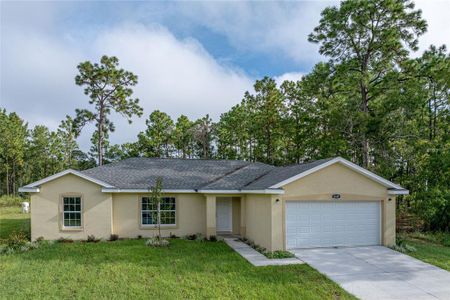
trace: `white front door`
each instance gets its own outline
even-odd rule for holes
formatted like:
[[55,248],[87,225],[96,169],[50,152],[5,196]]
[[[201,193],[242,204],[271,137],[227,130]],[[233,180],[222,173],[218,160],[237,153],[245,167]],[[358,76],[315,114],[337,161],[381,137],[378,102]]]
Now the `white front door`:
[[380,201],[286,201],[286,240],[288,249],[299,248],[331,247],[338,246],[355,246],[380,245],[381,227],[381,208]]
[[217,198],[216,201],[216,230],[225,232],[230,231],[231,233],[232,229],[232,203],[231,199],[225,198]]

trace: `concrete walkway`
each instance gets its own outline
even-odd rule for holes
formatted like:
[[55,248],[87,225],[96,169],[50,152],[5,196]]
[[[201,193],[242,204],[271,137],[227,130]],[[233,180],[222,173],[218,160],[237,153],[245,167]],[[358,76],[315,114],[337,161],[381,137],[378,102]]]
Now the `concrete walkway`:
[[241,241],[235,238],[224,238],[225,243],[229,245],[229,246],[243,257],[254,266],[264,266],[283,265],[300,264],[305,263],[297,258],[272,259],[270,259],[265,256],[252,248],[248,245]]
[[387,299],[394,300],[431,299],[450,300],[450,272],[439,268],[385,247],[379,246],[372,246],[368,247],[300,249],[290,250],[299,258],[336,282],[346,290],[361,299],[376,300]]

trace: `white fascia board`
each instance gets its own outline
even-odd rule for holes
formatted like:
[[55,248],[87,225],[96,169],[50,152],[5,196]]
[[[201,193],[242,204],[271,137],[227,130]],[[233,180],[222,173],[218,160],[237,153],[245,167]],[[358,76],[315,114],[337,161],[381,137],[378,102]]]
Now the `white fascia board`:
[[400,190],[404,190],[402,187],[383,178],[355,164],[351,162],[340,157],[335,158],[308,170],[278,183],[270,187],[271,189],[280,188],[285,185],[311,174],[331,165],[336,163],[340,163],[361,174],[387,187]]
[[238,190],[197,190],[198,193],[207,194],[238,194],[241,192]]
[[106,188],[113,188],[113,186],[107,183],[97,179],[93,178],[78,171],[70,169],[63,171],[50,176],[22,187],[23,189],[36,188],[43,184],[68,174],[72,174],[79,177],[99,185]]
[[[268,189],[264,190],[200,190],[178,189],[162,189],[161,193],[167,193],[165,194],[174,193],[190,193],[213,194],[284,194],[284,190],[272,190]],[[129,189],[107,188],[102,188],[102,192],[107,193],[149,193],[152,191],[148,189]]]
[[409,190],[403,189],[399,189],[401,190],[388,190],[388,195],[407,195],[409,194]]
[[40,192],[40,189],[36,187],[20,187],[18,190],[18,192],[25,193],[36,193]]
[[[122,189],[116,188],[112,187],[114,188],[102,188],[102,192],[107,193],[151,193],[151,189]],[[196,191],[195,190],[187,189],[162,189],[161,192],[164,193],[196,193]]]
[[244,194],[284,194],[285,192],[284,190],[280,189],[266,189],[262,190],[242,190],[241,193]]
[[279,190],[281,189],[275,190],[269,189],[266,189],[262,190],[198,190],[199,193],[208,194],[284,194],[284,190]]

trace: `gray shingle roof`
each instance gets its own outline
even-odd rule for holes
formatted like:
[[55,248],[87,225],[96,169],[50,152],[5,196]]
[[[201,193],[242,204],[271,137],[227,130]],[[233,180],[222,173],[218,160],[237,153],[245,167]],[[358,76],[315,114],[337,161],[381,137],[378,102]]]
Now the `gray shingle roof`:
[[245,186],[253,181],[257,178],[269,172],[276,167],[269,165],[261,163],[251,163],[223,177],[208,184],[201,188],[203,190],[232,190],[241,189]]
[[277,167],[261,163],[255,163],[243,161],[227,160],[176,159],[144,158],[130,158],[122,161],[105,165],[82,171],[86,175],[105,182],[119,189],[147,189],[154,185],[157,178],[162,178],[164,189],[211,190],[255,190],[266,189],[275,184],[314,167],[330,159],[322,160],[306,164],[283,167]]
[[232,172],[251,163],[242,161],[221,160],[173,159],[145,158],[130,158],[122,161],[105,165],[82,171],[85,174],[108,183],[120,189],[146,189],[154,185],[157,178],[161,178],[163,182],[163,189],[198,189],[214,180]]
[[291,166],[278,167],[274,168],[269,172],[258,178],[244,187],[242,188],[245,190],[252,190],[267,189],[274,185],[287,179],[302,173],[326,162],[334,158],[328,158],[326,159],[318,160],[310,163],[290,165]]

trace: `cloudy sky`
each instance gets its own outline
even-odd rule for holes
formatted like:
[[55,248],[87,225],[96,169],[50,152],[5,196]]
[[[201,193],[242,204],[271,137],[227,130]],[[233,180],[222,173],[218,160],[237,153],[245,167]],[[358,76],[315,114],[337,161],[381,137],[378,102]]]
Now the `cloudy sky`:
[[[144,109],[144,117],[134,119],[132,126],[117,115],[111,118],[116,124],[116,132],[111,135],[111,143],[119,143],[135,140],[137,133],[145,128],[145,119],[151,111],[158,109],[168,113],[175,119],[182,113],[194,119],[209,113],[216,121],[220,114],[239,102],[244,92],[252,89],[253,80],[266,76],[276,77],[278,81],[300,78],[301,74],[309,72],[314,64],[323,59],[318,53],[317,46],[307,42],[307,36],[318,23],[322,8],[337,3],[332,1],[276,2],[127,2],[11,2],[1,1],[0,6],[1,27],[0,50],[0,106],[10,111],[15,111],[28,122],[30,127],[43,124],[54,130],[66,114],[73,115],[75,108],[89,108],[88,101],[81,88],[74,84],[77,63],[87,60],[98,61],[102,54],[118,56],[122,67],[135,73],[140,78],[135,93]],[[421,49],[417,55],[431,44],[450,44],[450,1],[426,0],[416,2],[429,24],[428,33],[421,38]],[[83,149],[88,149],[92,126],[81,135],[80,142]]]

